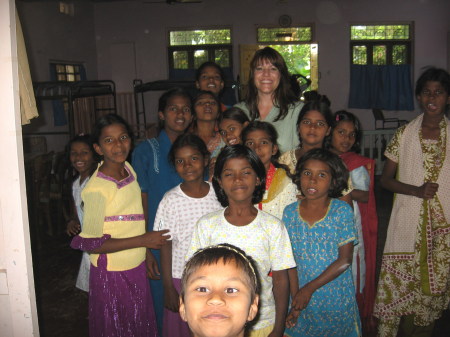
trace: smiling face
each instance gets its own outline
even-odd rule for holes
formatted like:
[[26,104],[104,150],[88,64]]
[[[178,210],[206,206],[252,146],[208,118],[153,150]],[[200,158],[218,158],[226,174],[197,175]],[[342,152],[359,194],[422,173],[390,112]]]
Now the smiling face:
[[233,204],[252,204],[252,198],[257,184],[259,184],[259,179],[256,174],[256,173],[249,162],[246,158],[231,158],[226,161],[222,170],[219,182],[220,186],[223,190],[228,199],[230,205]]
[[356,134],[355,125],[350,121],[340,121],[337,125],[333,130],[331,140],[332,151],[339,155],[346,152],[350,151],[355,143],[356,139]]
[[255,130],[248,133],[246,138],[245,145],[253,150],[258,156],[264,165],[267,171],[270,165],[272,156],[276,154],[278,150],[278,146],[273,143],[269,135],[265,131],[261,130]]
[[197,81],[196,80],[196,85],[197,89],[205,91],[209,91],[213,93],[217,96],[220,93],[224,86],[224,82],[218,69],[212,66],[209,66],[204,68]]
[[417,99],[424,113],[431,116],[442,115],[445,113],[446,105],[450,104],[450,98],[449,93],[447,93],[445,89],[440,82],[434,81],[427,81],[421,92],[417,97]]
[[310,148],[321,148],[323,144],[325,137],[329,135],[330,131],[330,127],[328,125],[324,116],[320,112],[315,110],[310,110],[312,111],[308,111],[300,122],[298,131],[303,146],[306,146]]
[[158,113],[160,119],[164,121],[164,128],[169,135],[174,135],[174,137],[183,133],[189,125],[192,119],[191,106],[191,102],[187,97],[183,96],[174,96],[167,100],[167,104],[164,110]]
[[94,164],[95,164],[94,155],[89,145],[83,142],[72,142],[70,149],[70,161],[73,167],[79,174],[83,181],[89,174]]
[[131,147],[131,139],[125,126],[121,124],[112,124],[107,126],[102,129],[98,140],[98,144],[94,144],[94,148],[97,153],[103,157],[105,163],[111,163],[120,164],[125,162],[129,154]]
[[327,164],[321,161],[313,159],[310,159],[305,162],[303,169],[300,173],[300,180],[301,190],[306,199],[313,200],[328,198],[328,195],[330,188],[332,180],[332,176],[330,168]]
[[243,124],[231,119],[224,119],[220,122],[219,129],[220,134],[223,140],[226,144],[228,146],[234,145],[243,143],[241,137],[242,130],[248,125],[248,121]]
[[175,153],[174,160],[175,168],[180,177],[186,182],[203,181],[204,171],[208,163],[207,159],[202,154],[197,148],[190,146],[185,146],[178,149]]
[[254,70],[254,84],[257,89],[259,94],[273,95],[275,91],[278,87],[280,83],[281,74],[278,68],[270,62],[266,60],[261,60],[261,63],[257,64]]
[[222,259],[215,264],[200,266],[187,280],[184,298],[180,302],[180,314],[183,320],[187,322],[195,337],[240,337],[244,335],[244,330],[246,322],[252,320],[256,315],[258,308],[258,296],[252,301],[250,281],[243,271],[238,267],[234,261],[230,261],[225,264]]
[[195,110],[196,119],[200,121],[216,121],[218,117],[219,109],[219,104],[215,98],[210,94],[204,94],[196,99],[194,108]]

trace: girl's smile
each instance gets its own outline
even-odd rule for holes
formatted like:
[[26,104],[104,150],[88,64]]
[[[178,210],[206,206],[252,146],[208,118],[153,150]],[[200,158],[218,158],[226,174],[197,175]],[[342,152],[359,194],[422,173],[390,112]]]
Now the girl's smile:
[[191,102],[187,97],[181,96],[174,96],[168,100],[166,108],[158,113],[161,120],[164,120],[164,128],[170,133],[180,134],[185,131],[192,119],[191,106]]
[[232,158],[227,160],[222,171],[219,183],[227,196],[230,203],[234,202],[238,203],[251,202],[256,185],[260,183],[255,172],[246,158]]
[[82,180],[89,174],[91,169],[94,164],[94,158],[93,153],[91,149],[88,144],[81,142],[75,142],[71,144],[70,155],[70,161],[72,165],[75,169],[80,175]]
[[240,136],[243,129],[247,124],[248,126],[248,122],[245,122],[243,125],[236,121],[231,119],[223,119],[220,124],[219,127],[220,133],[225,143],[229,146],[239,144],[241,143],[241,138]]
[[333,149],[335,153],[339,155],[348,152],[352,148],[355,143],[356,137],[356,133],[354,124],[350,121],[342,121],[334,128],[332,135],[331,144]]
[[206,91],[210,91],[216,95],[218,95],[224,86],[224,82],[219,71],[215,67],[211,66],[212,67],[206,67],[201,74],[196,84],[198,89]]
[[127,130],[125,126],[121,124],[112,124],[103,128],[100,135],[99,139],[98,144],[94,144],[94,148],[98,154],[103,156],[105,162],[118,163],[124,163],[128,157],[131,147],[131,140]]
[[199,181],[203,181],[204,170],[208,163],[208,162],[200,152],[199,150],[191,146],[184,146],[176,151],[175,156],[175,168],[177,172],[180,176],[185,182]]

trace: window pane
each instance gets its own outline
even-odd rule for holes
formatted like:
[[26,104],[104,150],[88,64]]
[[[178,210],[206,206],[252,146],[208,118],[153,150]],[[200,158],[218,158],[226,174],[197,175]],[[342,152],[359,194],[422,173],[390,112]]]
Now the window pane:
[[81,76],[78,74],[75,75],[75,80],[77,81],[81,81]]
[[406,45],[395,45],[393,46],[392,57],[392,61],[394,65],[408,64],[407,63],[407,49]]
[[73,65],[66,65],[66,73],[70,73],[72,74],[74,73],[74,69]]
[[355,26],[351,26],[351,39],[354,40],[406,40],[410,39],[409,25],[369,25],[359,26],[353,25]]
[[386,46],[384,45],[377,45],[373,47],[373,64],[376,65],[386,65]]
[[57,77],[58,81],[66,81],[66,75],[64,74],[58,74]]
[[170,31],[170,46],[187,45],[194,45],[217,44],[231,44],[231,29],[218,29],[216,30],[200,30],[178,31]]
[[230,67],[230,59],[229,50],[227,49],[218,49],[216,50],[215,51],[215,63],[216,63],[222,67]]
[[59,73],[65,73],[65,66],[60,64],[57,64],[56,67],[56,72]]
[[310,44],[296,44],[291,45],[272,45],[268,46],[278,51],[283,57],[287,65],[288,69],[291,74],[300,74],[309,77],[310,73],[311,65],[311,51]]
[[292,27],[288,28],[258,28],[257,33],[258,42],[310,42],[312,38],[312,31],[311,27]]
[[188,52],[186,51],[174,51],[173,54],[174,69],[188,69]]
[[67,81],[75,81],[75,76],[72,74],[67,74]]
[[200,65],[207,61],[208,61],[208,51],[206,50],[196,50],[194,53],[194,67],[196,68],[200,67]]
[[367,47],[365,46],[353,46],[353,64],[364,65],[368,64],[367,63]]

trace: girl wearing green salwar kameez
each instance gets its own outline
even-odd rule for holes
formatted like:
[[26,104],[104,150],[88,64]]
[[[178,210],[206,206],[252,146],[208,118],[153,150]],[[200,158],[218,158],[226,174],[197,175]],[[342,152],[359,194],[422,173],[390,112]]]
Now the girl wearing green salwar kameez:
[[379,319],[378,336],[396,337],[399,331],[406,336],[431,336],[434,322],[448,306],[450,298],[450,125],[445,113],[450,101],[450,75],[443,69],[430,68],[421,75],[416,85],[416,96],[423,113],[406,125],[398,129],[385,152],[387,158],[382,174],[381,183],[383,187],[395,193],[394,202],[385,245],[374,313]]

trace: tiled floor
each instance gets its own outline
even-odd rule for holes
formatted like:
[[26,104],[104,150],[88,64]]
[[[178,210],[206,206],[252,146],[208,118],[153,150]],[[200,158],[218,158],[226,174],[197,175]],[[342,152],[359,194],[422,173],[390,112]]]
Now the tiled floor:
[[[39,243],[32,237],[34,268],[38,304],[40,332],[43,337],[63,336],[68,337],[82,337],[88,335],[88,327],[87,294],[75,288],[75,282],[82,253],[69,248],[70,239],[62,233],[54,237],[44,236]],[[392,201],[392,194],[383,190],[376,184],[377,205],[379,221],[378,261],[379,263],[385,239]],[[437,322],[433,337],[450,337],[450,312],[446,311],[443,318]]]

